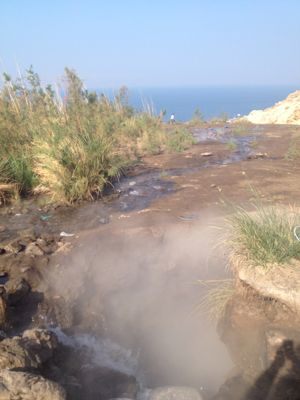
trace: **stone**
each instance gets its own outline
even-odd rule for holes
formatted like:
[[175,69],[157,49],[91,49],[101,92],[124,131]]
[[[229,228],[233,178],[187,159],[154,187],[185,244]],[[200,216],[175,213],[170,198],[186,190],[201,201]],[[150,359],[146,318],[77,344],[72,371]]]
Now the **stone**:
[[5,296],[9,305],[15,305],[27,295],[30,291],[30,287],[26,280],[20,277],[16,277],[16,278],[9,279],[5,284],[4,286],[5,290]]
[[22,245],[19,240],[20,239],[16,239],[12,241],[3,246],[0,246],[0,247],[4,248],[4,249],[6,252],[16,254],[22,251],[24,251],[25,247],[23,243]]
[[23,332],[22,338],[22,342],[26,348],[30,348],[30,350],[38,354],[41,364],[51,359],[53,355],[54,350],[58,347],[58,340],[55,334],[51,331],[44,329],[31,329]]
[[41,364],[38,357],[30,349],[26,349],[20,337],[16,337],[14,338],[9,338],[5,339],[0,342],[0,369],[30,368],[38,368]]
[[7,227],[3,225],[0,225],[0,233],[2,233],[6,231],[7,229]]
[[58,384],[40,376],[29,373],[13,371],[3,370],[0,373],[0,400],[66,400],[66,394],[64,389]]
[[289,268],[277,265],[269,268],[265,268],[260,266],[254,266],[247,260],[240,257],[238,261],[235,262],[233,257],[232,260],[233,270],[236,270],[238,279],[245,285],[251,288],[258,293],[261,297],[273,299],[280,302],[300,317],[299,313],[300,307],[300,269],[299,271],[300,262],[296,260],[292,260],[291,264],[294,268]]
[[25,254],[28,255],[35,257],[36,256],[42,256],[44,253],[40,247],[34,242],[32,242],[27,246],[25,250]]
[[149,400],[202,400],[202,397],[199,392],[195,389],[190,387],[181,386],[175,387],[177,386],[166,386],[164,387],[160,387],[155,389],[150,392]]
[[32,329],[34,330],[28,330],[24,332],[22,337],[6,338],[0,342],[0,369],[9,369],[24,368],[37,369],[45,362],[52,358],[54,350],[57,348],[57,340],[55,334],[50,331],[46,330]]
[[200,156],[205,157],[212,156],[213,153],[211,152],[204,152],[200,154],[202,155]]

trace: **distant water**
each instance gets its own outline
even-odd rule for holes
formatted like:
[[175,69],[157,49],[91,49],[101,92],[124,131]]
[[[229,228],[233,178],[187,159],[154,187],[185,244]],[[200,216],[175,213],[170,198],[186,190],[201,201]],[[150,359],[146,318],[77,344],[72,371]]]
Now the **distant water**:
[[[290,93],[300,88],[293,86],[239,87],[224,87],[203,87],[161,88],[139,88],[129,89],[129,97],[131,105],[140,110],[150,107],[157,115],[161,110],[165,110],[167,120],[173,112],[177,121],[185,121],[191,119],[195,110],[198,108],[203,114],[205,118],[210,118],[225,113],[230,117],[234,117],[238,114],[244,115],[255,109],[262,109],[271,106],[275,103],[283,99]],[[106,89],[100,91],[111,97],[114,91]]]

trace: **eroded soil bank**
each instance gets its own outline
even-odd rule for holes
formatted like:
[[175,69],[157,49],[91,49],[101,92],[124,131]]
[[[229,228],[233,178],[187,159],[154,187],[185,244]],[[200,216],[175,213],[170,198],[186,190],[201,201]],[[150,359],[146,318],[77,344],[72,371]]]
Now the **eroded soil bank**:
[[[152,156],[131,171],[132,175],[115,185],[114,191],[102,201],[82,205],[74,209],[62,208],[54,209],[32,201],[1,210],[1,249],[0,261],[2,285],[1,318],[5,348],[16,355],[15,360],[26,351],[31,354],[25,360],[39,358],[38,362],[28,361],[20,363],[3,361],[1,368],[11,368],[31,374],[38,374],[59,384],[70,399],[82,399],[124,397],[134,398],[142,393],[151,396],[147,390],[167,385],[194,387],[203,398],[210,398],[229,375],[233,365],[225,345],[221,342],[215,329],[196,309],[202,292],[197,280],[220,279],[228,276],[225,268],[227,260],[219,245],[223,237],[224,215],[228,212],[223,200],[247,204],[253,197],[253,187],[268,202],[289,204],[297,201],[300,194],[298,180],[300,165],[296,160],[290,161],[286,155],[295,131],[295,127],[262,127],[252,127],[242,137],[233,137],[229,128],[194,130],[200,142],[182,154]],[[263,308],[253,302],[246,304],[237,296],[226,322],[244,334],[251,332],[252,343],[240,342],[233,332],[229,339],[224,337],[224,329],[220,333],[235,361],[235,352],[245,348],[247,366],[250,354],[256,367],[259,363],[261,373],[268,364],[264,360],[266,351],[257,348],[257,335],[274,331],[274,320],[281,326],[285,324],[284,310],[266,326],[266,307],[272,308],[272,303],[263,302]],[[30,344],[23,330],[36,327],[45,329],[42,340],[36,331],[30,334]],[[51,387],[54,400],[66,395],[56,387]],[[49,349],[47,357],[40,356],[45,348]],[[63,232],[75,235],[70,237],[59,236]],[[56,330],[51,336],[49,328]],[[19,348],[13,350],[17,340]],[[248,318],[254,312],[255,318]],[[19,339],[9,339],[18,335]]]

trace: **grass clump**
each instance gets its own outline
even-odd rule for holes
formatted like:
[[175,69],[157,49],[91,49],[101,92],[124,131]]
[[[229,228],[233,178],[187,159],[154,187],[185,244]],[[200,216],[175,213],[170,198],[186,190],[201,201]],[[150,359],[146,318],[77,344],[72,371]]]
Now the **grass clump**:
[[249,121],[245,120],[239,120],[231,123],[231,133],[236,136],[244,136],[249,134],[249,130],[251,129],[252,125],[253,124]]
[[8,74],[4,74],[4,83],[0,93],[0,185],[13,185],[21,195],[39,191],[48,192],[54,201],[62,203],[72,203],[82,200],[95,198],[100,195],[104,187],[119,178],[129,164],[145,154],[156,154],[162,151],[180,151],[193,143],[192,136],[188,131],[165,125],[160,117],[150,112],[137,112],[129,105],[127,90],[122,87],[113,99],[86,90],[82,82],[74,71],[66,68],[65,73],[65,86],[55,91],[50,85],[43,87],[37,74],[30,67],[25,76],[13,81]]
[[176,128],[176,129],[167,133],[166,146],[167,150],[176,152],[180,152],[190,147],[191,145],[196,143],[196,140],[188,130],[184,128]]
[[300,219],[298,214],[273,207],[266,207],[259,205],[255,207],[255,212],[249,212],[241,207],[235,210],[235,212],[229,219],[232,234],[231,237],[231,243],[234,253],[242,255],[254,264],[265,267],[276,264],[284,264],[288,263],[293,259],[300,260],[300,243],[295,237],[293,233],[294,227],[299,224]]

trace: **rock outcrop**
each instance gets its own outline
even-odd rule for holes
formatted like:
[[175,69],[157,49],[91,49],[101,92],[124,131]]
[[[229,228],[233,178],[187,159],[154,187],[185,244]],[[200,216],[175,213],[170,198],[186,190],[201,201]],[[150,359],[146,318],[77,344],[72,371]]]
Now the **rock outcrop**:
[[243,119],[255,124],[287,124],[300,125],[300,90],[299,90],[292,93],[284,100],[277,103],[273,106],[263,110],[254,110],[247,115]]
[[25,368],[35,369],[39,368],[45,362],[51,358],[54,350],[57,346],[57,341],[55,336],[52,332],[45,330],[38,330],[34,329],[32,330],[28,330],[24,332],[22,337],[16,337],[4,339],[0,343],[0,369],[14,369],[18,368],[27,369]]
[[0,370],[0,400],[18,400],[16,399],[25,400],[66,400],[66,395],[64,389],[56,383],[34,374],[14,371],[6,370]]

